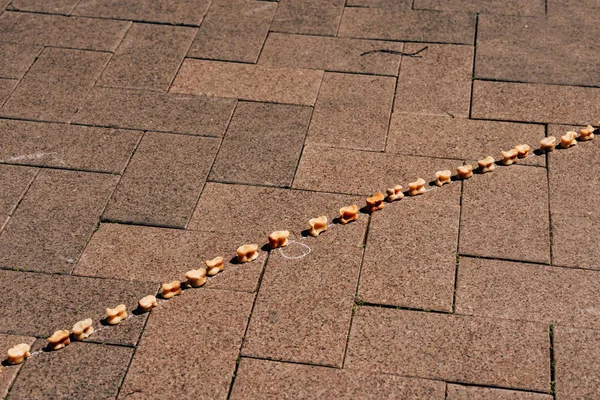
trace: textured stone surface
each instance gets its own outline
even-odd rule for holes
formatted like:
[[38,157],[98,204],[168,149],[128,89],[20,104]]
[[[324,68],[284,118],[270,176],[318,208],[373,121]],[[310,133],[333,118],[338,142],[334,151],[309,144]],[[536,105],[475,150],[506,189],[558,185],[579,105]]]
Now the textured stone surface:
[[84,124],[166,132],[170,132],[219,137],[223,135],[235,107],[235,100],[200,97],[177,94],[147,93],[143,91],[101,88],[97,88],[92,91],[76,116],[73,121]]
[[467,12],[485,14],[494,14],[517,15],[543,17],[545,14],[545,0],[414,0],[414,9],[427,9],[443,11]]
[[0,162],[38,166],[43,166],[101,172],[121,173],[141,136],[141,132],[69,125],[5,120],[1,120],[0,125],[0,134],[6,141],[0,149]]
[[235,98],[248,100],[309,105],[314,105],[323,74],[322,71],[299,69],[281,68],[253,65],[186,59],[175,79],[171,91],[177,93],[185,93],[198,95]]
[[421,197],[406,199],[387,205],[385,209],[372,216],[362,269],[358,297],[365,302],[433,310],[452,311],[458,234],[460,183],[455,183],[450,186]]
[[409,43],[405,45],[404,52],[409,53],[414,53],[426,47],[428,48],[421,53],[421,57],[403,57],[398,81],[394,111],[398,112],[431,115],[449,115],[455,117],[467,117],[469,113],[471,90],[471,80],[473,56],[473,47],[469,46],[441,45],[430,44],[426,45]]
[[467,386],[452,384],[448,384],[446,400],[551,400],[554,398],[550,395],[538,393],[489,388],[481,387]]
[[[0,396],[3,400],[8,392],[9,387],[10,388],[22,365],[6,365],[2,364],[2,373],[0,373]],[[0,350],[3,354],[2,356],[4,362],[6,351],[16,345],[21,343],[25,343],[32,346],[36,338],[31,337],[7,335],[0,334]]]
[[[252,294],[213,290],[194,290],[181,297],[177,297],[152,312],[145,329],[143,338],[136,352],[120,393],[120,398],[131,399],[139,399],[151,397],[176,398],[225,398],[228,392],[249,314],[252,306],[253,298]],[[165,335],[166,326],[172,334]],[[160,359],[160,367],[156,364]],[[210,379],[205,378],[210,374]]]
[[36,175],[38,170],[34,168],[0,164],[0,180],[2,191],[0,191],[0,214],[5,216],[12,215],[19,202],[25,194],[29,186]]
[[188,52],[188,56],[192,57],[255,63],[260,53],[277,7],[277,3],[248,0],[230,0],[213,2]]
[[381,308],[360,307],[353,320],[346,360],[347,368],[460,382],[549,392],[550,388],[550,344],[547,326],[525,322],[507,321]]
[[103,215],[106,220],[176,227],[185,227],[193,211],[216,153],[218,144],[216,139],[190,136],[158,133],[146,133],[140,143],[121,179]]
[[15,268],[56,273],[70,273],[91,235],[117,181],[116,177],[104,174],[49,170],[44,170],[39,173],[0,236],[0,267]]
[[341,17],[344,11],[344,0],[280,0],[278,8],[271,26],[271,30],[282,32],[334,36],[337,32]]
[[396,8],[410,10],[412,6],[413,0],[346,0],[346,6],[351,7],[364,7],[393,9]]
[[24,44],[14,43],[0,43],[0,78],[15,79],[19,79],[24,75],[35,60],[37,56],[41,51],[43,47]]
[[395,80],[390,77],[376,77],[364,75],[325,73],[312,117],[307,142],[337,147],[383,151],[385,146],[386,137],[394,92]]
[[68,15],[75,7],[79,2],[79,0],[13,0],[11,4],[13,8],[17,10],[39,12],[55,14],[64,14]]
[[312,109],[305,106],[240,102],[237,106],[213,167],[209,178],[216,181],[279,186],[290,186],[293,178],[304,142],[309,123],[311,119]]
[[246,399],[250,398],[273,399],[280,399],[283,393],[291,398],[310,398],[316,395],[323,398],[348,399],[371,399],[394,398],[409,400],[429,399],[434,400],[443,400],[445,388],[443,382],[407,378],[391,375],[374,374],[361,371],[342,370],[330,368],[284,363],[246,358],[242,357],[231,396],[232,399]]
[[0,107],[7,100],[12,92],[16,86],[18,82],[17,80],[9,79],[0,79]]
[[465,182],[462,204],[460,244],[460,253],[481,256],[550,263],[550,245],[548,211],[548,186],[545,169],[515,165],[499,168],[490,173],[477,175]]

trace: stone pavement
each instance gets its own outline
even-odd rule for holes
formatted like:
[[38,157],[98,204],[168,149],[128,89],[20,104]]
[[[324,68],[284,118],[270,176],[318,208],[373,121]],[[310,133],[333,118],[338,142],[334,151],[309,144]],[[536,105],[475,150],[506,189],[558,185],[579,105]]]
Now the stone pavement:
[[[308,219],[324,214],[333,219],[342,205],[359,204],[376,192],[470,162],[523,143],[537,147],[540,139],[600,121],[600,0],[66,0],[2,0],[0,11],[0,352],[24,341],[41,350],[50,334],[88,317],[100,322],[106,308],[123,303],[132,311],[137,300],[216,256],[226,256],[226,270],[197,288],[57,352],[39,352],[19,366],[1,366],[0,394],[10,399],[333,398],[600,400],[600,213],[600,139],[533,158],[393,204],[346,226],[335,224],[318,238],[302,237]],[[295,240],[283,251],[261,250],[258,260],[242,265],[231,262],[238,245],[265,242],[267,233],[288,228]]]

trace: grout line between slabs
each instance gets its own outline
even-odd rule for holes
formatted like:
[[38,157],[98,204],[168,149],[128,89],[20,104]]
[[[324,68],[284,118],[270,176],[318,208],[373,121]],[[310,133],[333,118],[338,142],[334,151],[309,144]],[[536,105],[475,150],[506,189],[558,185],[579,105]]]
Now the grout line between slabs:
[[[550,158],[548,153],[545,154],[545,163],[546,173],[547,185],[548,217],[549,252],[550,264],[552,265],[554,264],[553,257],[553,248],[554,244],[553,231],[552,215],[551,208],[551,195],[550,172]],[[548,137],[548,123],[545,126],[545,137]]]
[[475,69],[477,49],[478,23],[479,25],[479,14],[477,13],[475,17],[474,41],[473,48],[473,56],[471,76],[471,83],[470,98],[468,118],[470,119],[472,118],[473,100],[474,87],[475,77]]
[[464,190],[465,182],[461,180],[461,187],[459,201],[459,212],[456,250],[455,257],[455,269],[453,291],[452,308],[452,313],[456,313],[456,300],[458,285],[458,272],[460,261],[460,240],[462,219],[463,207]]

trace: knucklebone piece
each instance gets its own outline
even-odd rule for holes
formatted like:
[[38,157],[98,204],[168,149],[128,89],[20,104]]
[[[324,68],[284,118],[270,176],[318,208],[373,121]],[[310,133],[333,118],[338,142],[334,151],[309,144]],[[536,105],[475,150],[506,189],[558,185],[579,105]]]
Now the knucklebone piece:
[[339,219],[340,223],[344,225],[350,222],[354,221],[358,219],[358,210],[359,210],[357,205],[353,205],[349,206],[343,207],[339,209],[340,218]]
[[561,136],[560,142],[560,146],[563,148],[568,148],[577,144],[576,140],[577,134],[575,131],[568,131],[565,135]]
[[273,249],[281,247],[284,247],[288,245],[288,239],[290,234],[289,231],[285,230],[286,231],[275,231],[270,234],[268,238],[269,242],[269,246]]
[[409,188],[409,194],[410,196],[414,196],[419,195],[425,193],[426,190],[424,186],[426,183],[425,179],[419,178],[417,180],[408,184]]
[[384,199],[383,193],[379,192],[374,195],[366,199],[367,210],[370,214],[371,213],[375,211],[383,209],[385,205],[384,205],[383,201]]
[[121,304],[116,307],[112,309],[108,308],[106,309],[107,319],[107,323],[110,325],[115,325],[119,323],[128,317],[128,316],[125,304]]
[[556,146],[556,138],[552,136],[548,137],[547,137],[540,140],[540,148],[542,151],[549,152],[554,150]]
[[525,158],[529,155],[530,149],[531,149],[529,145],[525,144],[516,145],[514,149],[517,150],[518,154],[518,158]]
[[505,165],[510,165],[517,162],[519,151],[515,148],[512,149],[508,151],[501,151],[501,153],[503,157],[502,163]]
[[200,269],[191,270],[185,273],[186,283],[187,286],[195,288],[200,287],[206,283],[207,279],[207,270],[204,268],[198,268]]
[[593,139],[595,135],[594,134],[595,128],[590,125],[587,126],[587,127],[580,130],[580,135],[579,139],[582,141],[588,141]]
[[241,246],[237,249],[237,258],[238,262],[243,263],[249,262],[255,260],[259,256],[258,249],[258,244],[249,244]]
[[224,265],[224,258],[222,257],[215,257],[214,259],[205,261],[206,269],[206,274],[209,276],[213,276],[224,270],[225,266]]
[[169,283],[164,283],[160,286],[162,286],[162,290],[161,295],[164,299],[169,299],[173,297],[182,293],[181,286],[181,282],[177,280],[178,281],[173,281]]
[[93,322],[91,318],[89,318],[75,323],[72,330],[74,339],[80,341],[81,341],[93,334],[94,330],[92,323]]
[[317,218],[313,218],[308,221],[309,227],[309,233],[310,235],[315,237],[317,236],[328,229],[328,220],[327,216],[321,216]]
[[471,165],[467,164],[467,165],[458,166],[456,169],[459,178],[462,179],[469,179],[473,174],[473,169]]
[[440,187],[451,182],[451,171],[449,170],[444,170],[440,171],[437,171],[435,175],[436,175],[435,185],[440,186]]
[[144,312],[148,312],[153,308],[157,306],[158,304],[156,297],[153,295],[149,295],[142,297],[138,302],[138,309]]
[[70,344],[70,332],[67,330],[57,330],[53,335],[48,338],[48,346],[50,350],[57,350],[61,349]]
[[396,185],[393,187],[385,190],[387,195],[386,199],[388,202],[392,202],[404,198],[403,187],[400,185]]
[[7,355],[7,364],[14,365],[21,364],[24,360],[30,356],[30,345],[24,343],[16,345],[8,350]]
[[493,171],[496,167],[494,158],[491,156],[487,156],[487,157],[483,159],[478,161],[479,168],[482,173],[485,173]]

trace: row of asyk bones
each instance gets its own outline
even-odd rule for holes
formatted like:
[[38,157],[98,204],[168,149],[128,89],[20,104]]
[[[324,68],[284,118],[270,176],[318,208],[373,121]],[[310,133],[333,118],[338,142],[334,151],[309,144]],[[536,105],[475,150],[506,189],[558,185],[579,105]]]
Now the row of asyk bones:
[[[224,257],[217,257],[205,262],[206,267],[188,271],[184,276],[184,283],[178,280],[163,284],[159,300],[153,295],[147,295],[138,301],[138,312],[147,313],[162,302],[182,294],[182,284],[189,288],[203,287],[209,277],[213,276],[224,270]],[[113,308],[106,308],[106,320],[107,325],[94,329],[91,317],[75,323],[71,330],[59,330],[48,338],[47,351],[59,350],[70,344],[71,339],[81,341],[108,326],[115,325],[135,315],[128,313],[125,305],[121,304]],[[372,213],[384,208],[384,200],[390,203],[402,199],[405,195],[412,196],[420,195],[431,189],[425,189],[426,180],[419,178],[415,181],[408,184],[409,190],[405,192],[400,184],[386,190],[387,197],[380,192],[366,199],[366,211]],[[579,131],[579,135],[574,131],[569,131],[558,140],[554,137],[543,138],[540,142],[539,155],[555,150],[556,145],[565,150],[579,143],[594,139],[595,128],[589,125]],[[485,173],[493,171],[497,164],[510,165],[534,154],[528,144],[520,144],[509,150],[500,152],[503,158],[497,161],[493,156],[488,156],[478,161],[478,172]],[[30,346],[24,342],[8,349],[6,363],[11,364],[19,364],[29,357],[39,354],[42,350],[30,354]],[[258,244],[246,244],[237,248],[237,262],[242,263],[252,262],[259,257]],[[309,235],[316,237],[329,228],[327,215],[308,220]],[[275,231],[268,236],[270,249],[284,248],[289,244],[289,231]],[[344,225],[358,219],[358,205],[351,205],[339,209],[339,222]],[[439,187],[452,182],[453,175],[450,170],[436,171],[434,184]],[[459,180],[470,179],[475,169],[469,164],[456,167],[457,174],[453,177]]]

